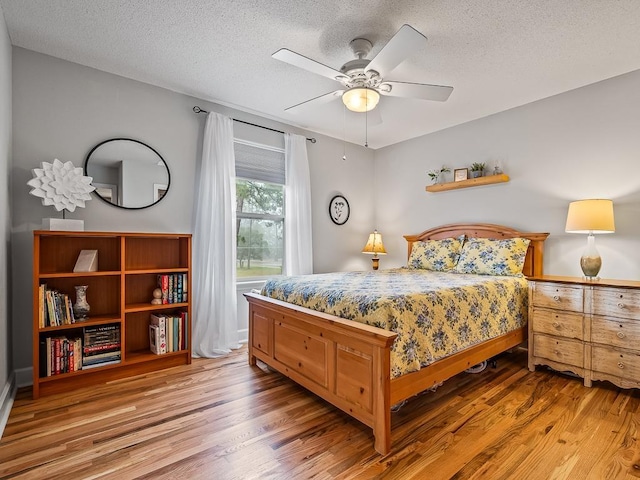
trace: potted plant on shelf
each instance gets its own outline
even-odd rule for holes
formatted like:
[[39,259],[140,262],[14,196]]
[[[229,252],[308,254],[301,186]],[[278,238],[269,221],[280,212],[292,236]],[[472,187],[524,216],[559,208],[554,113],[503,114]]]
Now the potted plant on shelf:
[[449,173],[450,169],[442,165],[441,169],[437,170],[432,170],[428,172],[427,173],[431,180],[433,184],[435,184],[440,183],[443,179],[444,172],[445,173]]
[[473,163],[470,169],[471,174],[471,178],[475,178],[482,177],[485,167],[485,163],[481,163],[475,162],[477,163]]

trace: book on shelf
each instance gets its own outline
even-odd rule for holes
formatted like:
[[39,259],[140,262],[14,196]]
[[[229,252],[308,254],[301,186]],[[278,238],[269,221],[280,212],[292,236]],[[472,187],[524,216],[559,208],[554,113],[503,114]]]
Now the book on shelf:
[[170,352],[176,352],[187,349],[188,341],[188,316],[187,312],[179,312],[175,314],[150,314],[149,337],[150,350],[158,355]]
[[173,274],[159,274],[157,277],[157,284],[162,293],[162,304],[186,303],[188,298],[187,285],[187,273],[175,273]]
[[73,272],[94,272],[98,270],[98,250],[81,250],[74,267]]
[[188,283],[187,279],[188,277],[186,273],[182,273],[182,302],[186,303],[188,300],[188,291],[187,293],[188,287]]
[[39,367],[40,377],[45,377],[67,373],[71,373],[82,368],[80,350],[82,341],[80,337],[70,338],[63,336],[56,336],[54,337],[47,337],[40,340],[40,347],[39,358],[40,362]]
[[83,356],[82,364],[83,368],[87,367],[87,366],[103,364],[107,362],[111,362],[117,360],[121,360],[121,356],[120,351],[115,352],[110,352],[87,357],[88,356]]
[[176,277],[176,286],[175,290],[174,303],[180,303],[184,300],[182,300],[183,294],[183,274],[177,274]]
[[56,290],[48,289],[46,284],[40,284],[39,289],[38,305],[39,309],[38,315],[40,328],[52,327],[56,326],[67,325],[77,323],[73,313],[72,303],[69,296]]
[[162,294],[161,300],[162,298],[162,304],[169,304],[168,300],[169,284],[168,275],[164,274],[160,275],[158,275],[158,286],[161,290]]
[[114,359],[116,360],[104,361],[104,362],[87,365],[83,365],[83,369],[85,370],[98,367],[115,364],[121,363],[121,359]]
[[121,333],[119,324],[108,324],[106,325],[92,325],[83,328],[82,363],[82,368],[89,368],[121,362]]
[[163,315],[150,314],[150,346],[152,352],[159,355],[167,353],[167,349],[166,336],[167,330],[166,317]]

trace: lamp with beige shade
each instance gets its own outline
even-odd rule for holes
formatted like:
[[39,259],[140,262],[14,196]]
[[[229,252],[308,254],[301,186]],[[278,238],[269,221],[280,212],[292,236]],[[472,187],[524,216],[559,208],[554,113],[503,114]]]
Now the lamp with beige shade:
[[378,254],[383,255],[387,254],[382,241],[382,236],[377,230],[373,230],[375,231],[369,235],[369,239],[363,249],[362,253],[373,254],[372,262],[372,266],[373,270],[377,270],[379,267],[379,261]]
[[565,231],[569,233],[584,233],[588,234],[587,247],[580,260],[580,264],[585,277],[592,279],[597,277],[602,264],[601,258],[595,246],[595,239],[594,234],[611,233],[615,232],[615,228],[613,206],[613,201],[605,199],[588,199],[586,200],[575,201],[570,203],[566,223]]

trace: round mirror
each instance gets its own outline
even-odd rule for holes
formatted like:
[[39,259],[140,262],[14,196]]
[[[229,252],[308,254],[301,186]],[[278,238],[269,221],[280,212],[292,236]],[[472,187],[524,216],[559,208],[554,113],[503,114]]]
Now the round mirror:
[[92,184],[96,187],[95,193],[103,200],[117,207],[131,209],[142,209],[153,205],[161,200],[169,189],[170,183],[170,175],[168,167],[161,155],[151,147],[137,140],[122,138],[116,138],[102,142],[94,147],[89,153],[85,162],[85,175],[93,178]]

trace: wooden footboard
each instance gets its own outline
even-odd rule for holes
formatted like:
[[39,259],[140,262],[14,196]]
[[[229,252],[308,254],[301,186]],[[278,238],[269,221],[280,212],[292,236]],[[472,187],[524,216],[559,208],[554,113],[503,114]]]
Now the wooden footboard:
[[249,363],[253,365],[258,359],[316,394],[373,429],[376,451],[385,454],[390,451],[390,348],[397,334],[366,325],[317,312],[252,293],[246,293],[249,304]]

